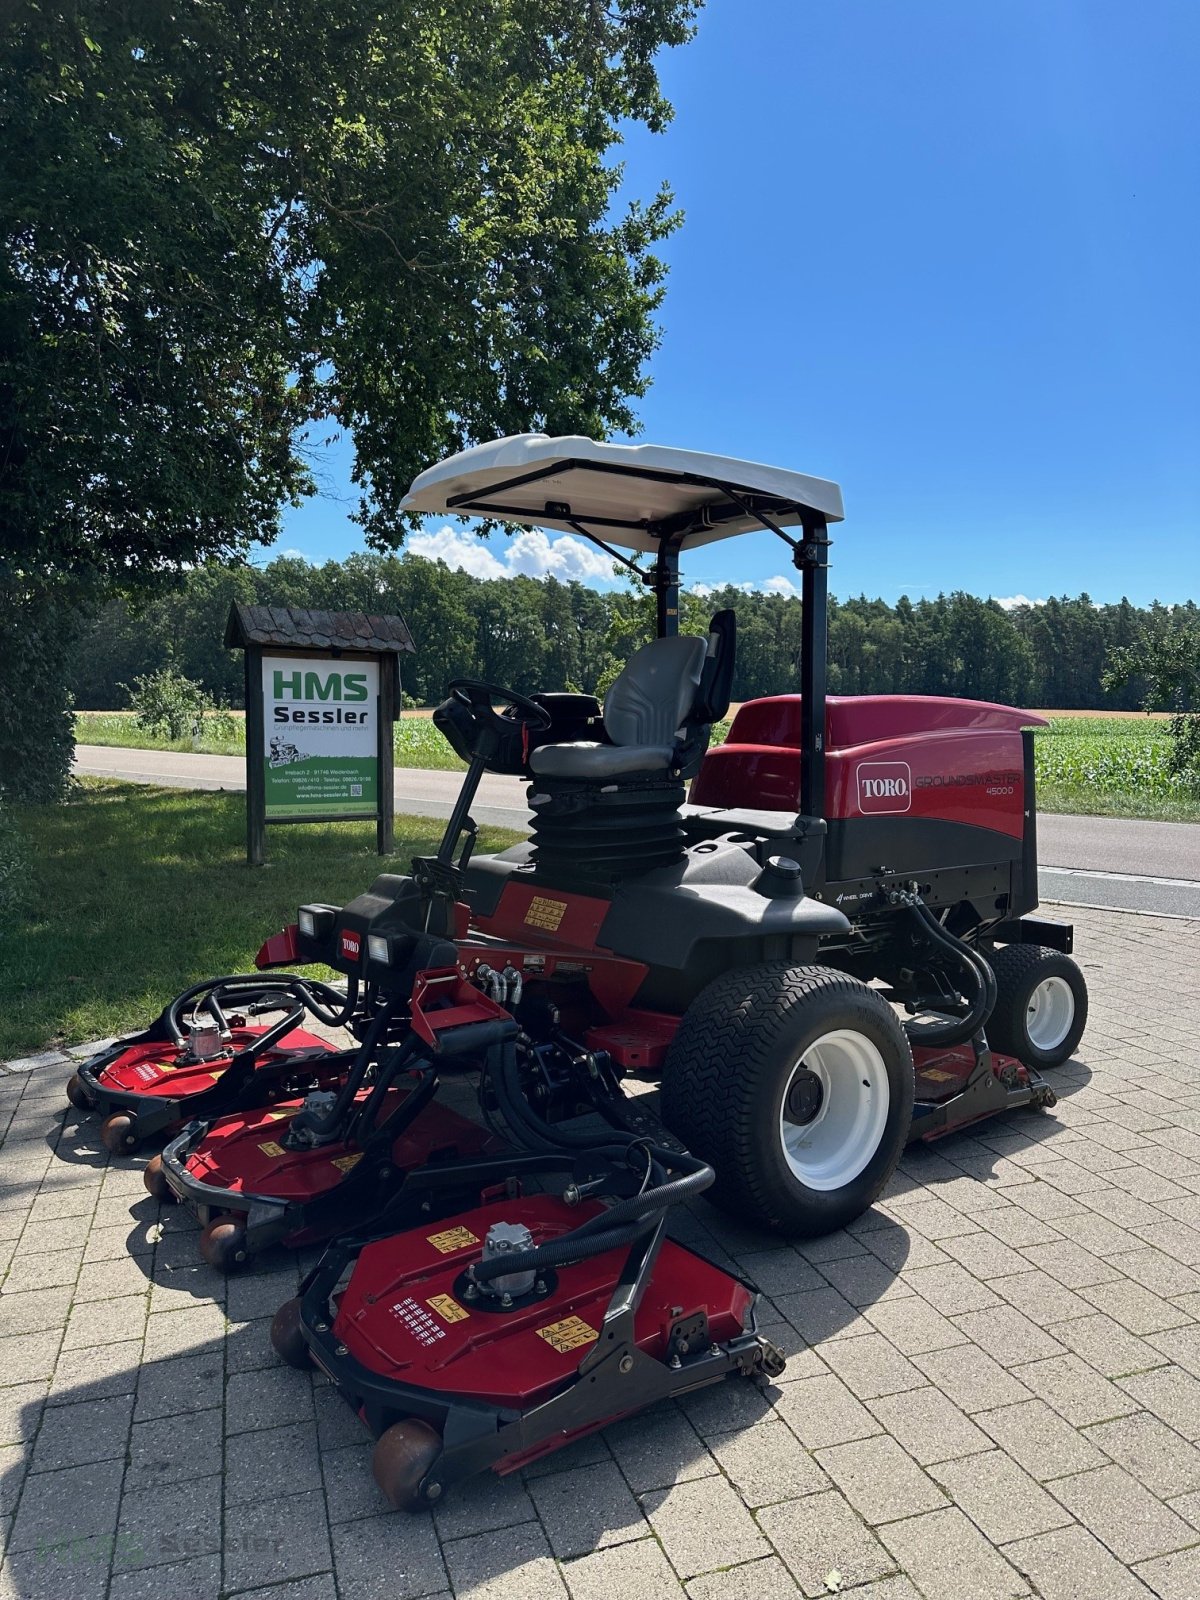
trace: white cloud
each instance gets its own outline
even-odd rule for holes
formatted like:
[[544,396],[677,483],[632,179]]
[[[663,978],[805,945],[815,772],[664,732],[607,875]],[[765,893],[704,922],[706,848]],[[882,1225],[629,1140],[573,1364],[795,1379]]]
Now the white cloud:
[[520,574],[540,578],[552,575],[562,581],[613,582],[613,560],[586,541],[568,534],[552,538],[541,529],[528,529],[508,539],[485,540],[474,534],[445,525],[435,531],[412,534],[406,539],[405,550],[419,558],[444,561],[447,566],[488,580]]
[[1021,606],[1040,606],[1046,603],[1045,598],[1032,599],[1022,594],[1008,597],[996,597],[996,603],[1007,612]]
[[751,580],[733,583],[717,584],[700,582],[686,585],[687,590],[701,598],[707,598],[722,588],[731,587],[745,593],[757,592],[790,596],[799,596],[801,592],[800,584],[783,575],[777,575],[764,580]]

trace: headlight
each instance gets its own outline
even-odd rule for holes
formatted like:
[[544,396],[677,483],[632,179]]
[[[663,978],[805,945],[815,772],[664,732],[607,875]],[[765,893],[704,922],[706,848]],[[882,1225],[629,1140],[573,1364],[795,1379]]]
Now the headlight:
[[388,939],[383,935],[368,935],[368,956],[369,960],[383,964],[390,964],[390,955]]
[[301,937],[312,940],[327,939],[332,935],[336,917],[336,908],[317,904],[300,907],[297,914],[297,927]]
[[315,938],[315,917],[313,911],[307,908],[301,908],[298,913],[298,927],[301,934],[309,938]]

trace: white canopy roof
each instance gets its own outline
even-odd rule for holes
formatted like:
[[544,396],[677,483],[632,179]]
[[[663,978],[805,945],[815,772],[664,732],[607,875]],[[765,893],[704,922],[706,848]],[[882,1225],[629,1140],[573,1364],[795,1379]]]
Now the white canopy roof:
[[616,445],[578,436],[556,437],[527,433],[472,447],[427,469],[415,479],[401,506],[408,512],[481,516],[544,529],[591,532],[607,543],[638,551],[657,551],[662,537],[673,534],[676,548],[686,549],[762,527],[750,510],[761,511],[780,526],[800,524],[804,510],[831,522],[844,517],[840,488],[830,481],[727,457],[654,445]]

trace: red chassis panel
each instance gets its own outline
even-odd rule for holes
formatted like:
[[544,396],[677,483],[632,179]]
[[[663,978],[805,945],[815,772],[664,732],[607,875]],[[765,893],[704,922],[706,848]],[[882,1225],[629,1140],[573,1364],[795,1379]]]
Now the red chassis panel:
[[[105,1088],[143,1095],[181,1099],[211,1089],[229,1064],[230,1056],[202,1062],[185,1061],[183,1048],[165,1040],[129,1046],[99,1076],[99,1082]],[[285,1034],[275,1046],[265,1052],[257,1064],[259,1071],[277,1066],[290,1054],[301,1050],[332,1053],[334,1046],[298,1027]],[[263,1026],[244,1026],[231,1029],[231,1047],[234,1052],[242,1050],[268,1030]]]

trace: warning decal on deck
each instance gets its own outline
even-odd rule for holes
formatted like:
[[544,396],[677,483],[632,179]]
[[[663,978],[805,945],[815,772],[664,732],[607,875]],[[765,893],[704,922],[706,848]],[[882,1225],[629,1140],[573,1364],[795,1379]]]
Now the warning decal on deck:
[[537,1330],[539,1336],[560,1353],[568,1352],[598,1340],[598,1332],[576,1315],[566,1319]]
[[535,895],[530,902],[524,918],[524,924],[543,930],[553,932],[559,929],[568,903]]
[[427,1236],[427,1241],[440,1253],[445,1254],[480,1243],[479,1239],[467,1227],[459,1226]]
[[937,1083],[954,1082],[956,1075],[936,1068],[929,1067],[920,1069],[916,1075],[920,1078]]
[[449,1323],[455,1323],[469,1318],[469,1312],[450,1296],[445,1294],[439,1294],[429,1299],[426,1304],[445,1319]]
[[282,1157],[285,1153],[284,1148],[278,1143],[274,1141],[268,1141],[259,1144],[258,1147],[262,1153],[270,1157]]
[[351,1170],[362,1158],[362,1152],[357,1152],[332,1159],[332,1165],[341,1172],[345,1173]]

